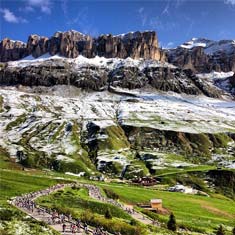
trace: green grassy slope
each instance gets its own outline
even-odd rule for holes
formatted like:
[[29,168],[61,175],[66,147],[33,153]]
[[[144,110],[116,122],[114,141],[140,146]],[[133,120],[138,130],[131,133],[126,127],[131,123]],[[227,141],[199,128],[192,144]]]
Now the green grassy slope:
[[[216,198],[214,197],[206,197],[194,195],[186,195],[181,193],[177,193],[155,190],[147,189],[124,185],[116,185],[109,184],[103,186],[112,190],[119,195],[121,200],[131,204],[144,203],[148,203],[150,199],[159,198],[163,199],[163,204],[165,208],[166,208],[175,214],[179,224],[186,227],[190,229],[208,232],[212,232],[219,224],[223,224],[227,226],[234,226],[235,222],[235,202],[225,197]],[[168,216],[160,216],[164,222],[168,220]]]

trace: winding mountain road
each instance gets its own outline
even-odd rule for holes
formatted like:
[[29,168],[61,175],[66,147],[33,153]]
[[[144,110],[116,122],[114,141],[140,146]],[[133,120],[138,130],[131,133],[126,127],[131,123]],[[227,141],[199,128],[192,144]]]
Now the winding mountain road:
[[89,192],[89,196],[94,199],[107,203],[109,203],[120,208],[129,213],[132,218],[142,223],[147,225],[151,225],[160,226],[160,224],[156,221],[152,220],[148,217],[141,213],[133,209],[130,209],[130,206],[126,204],[120,203],[115,200],[108,198],[103,196],[99,187],[93,185],[85,184],[83,185],[79,185],[87,188]]
[[[79,229],[77,227],[76,232],[72,232],[71,224],[77,224],[71,217],[65,217],[64,223],[61,222],[61,216],[57,211],[52,212],[46,208],[36,205],[35,200],[39,197],[48,195],[57,191],[62,190],[66,187],[71,187],[75,184],[58,184],[46,189],[22,195],[22,196],[15,197],[10,200],[9,203],[30,216],[31,217],[36,220],[45,222],[47,224],[55,230],[60,233],[64,235],[69,235],[74,234],[78,235],[89,234],[99,234],[101,233],[95,233],[93,229],[89,228],[85,231],[84,226],[81,225]],[[130,209],[130,206],[123,204],[112,199],[106,197],[102,195],[100,188],[94,185],[88,184],[76,184],[82,187],[88,188],[89,196],[93,199],[116,206],[129,213],[132,218],[144,224],[148,225],[152,225],[159,226],[159,224],[142,214],[133,209]],[[63,232],[62,225],[65,224],[66,226],[65,232]],[[100,234],[111,234],[106,232]]]
[[66,226],[65,232],[63,232],[63,228],[62,227],[63,223],[60,221],[60,217],[59,213],[56,212],[57,215],[53,223],[52,220],[53,214],[49,212],[46,208],[40,207],[36,205],[35,200],[39,197],[48,195],[57,191],[60,190],[64,189],[66,187],[70,187],[75,184],[59,184],[49,188],[35,192],[27,194],[13,198],[9,201],[9,203],[17,208],[27,214],[34,219],[38,221],[42,221],[49,225],[51,227],[58,232],[64,235],[69,235],[74,234],[78,235],[89,234],[95,234],[91,228],[90,229],[89,227],[87,232],[85,231],[84,226],[81,225],[79,229],[76,229],[76,232],[72,232],[71,228],[71,224],[76,224],[76,221],[73,220],[65,217],[64,223]]

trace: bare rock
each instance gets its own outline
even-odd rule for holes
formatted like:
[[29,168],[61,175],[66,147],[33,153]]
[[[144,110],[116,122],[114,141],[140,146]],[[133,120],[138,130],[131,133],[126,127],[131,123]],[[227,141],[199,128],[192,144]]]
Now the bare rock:
[[20,41],[15,41],[8,39],[10,38],[4,38],[0,43],[0,61],[3,62],[18,60],[20,58],[27,56],[27,44]]
[[32,56],[36,58],[39,57],[44,54],[48,52],[48,43],[49,39],[47,37],[43,37],[36,35],[30,35],[28,39],[27,46],[28,54],[32,54]]
[[90,58],[95,57],[96,55],[108,58],[116,57],[123,58],[130,57],[134,59],[144,58],[145,59],[151,59],[165,61],[165,52],[159,48],[156,32],[152,31],[128,33],[128,34],[114,36],[110,34],[106,35],[102,35],[97,38],[92,38],[92,37],[73,30],[65,32],[57,32],[50,38],[34,35],[29,36],[27,44],[12,43],[9,39],[1,41],[1,61],[17,60],[22,58],[27,55],[31,55],[36,58],[46,53],[53,55],[57,54],[69,58],[75,58],[80,55]]

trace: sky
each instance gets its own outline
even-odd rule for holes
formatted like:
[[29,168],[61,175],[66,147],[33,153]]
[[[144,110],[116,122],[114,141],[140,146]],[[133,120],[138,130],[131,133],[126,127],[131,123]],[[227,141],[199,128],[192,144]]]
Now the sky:
[[131,31],[138,31],[153,30],[157,32],[159,40],[161,46],[169,48],[175,47],[194,37],[199,38],[206,38],[214,40],[229,39],[235,39],[235,29],[234,25],[235,19],[235,0],[141,0],[120,0],[118,1],[110,0],[103,1],[93,0],[5,0],[0,0],[0,36],[1,40],[6,37],[16,40],[27,42],[27,39],[30,34],[36,34],[50,37],[57,31],[66,31],[72,29],[96,37],[101,34],[111,33],[112,35],[125,33]]

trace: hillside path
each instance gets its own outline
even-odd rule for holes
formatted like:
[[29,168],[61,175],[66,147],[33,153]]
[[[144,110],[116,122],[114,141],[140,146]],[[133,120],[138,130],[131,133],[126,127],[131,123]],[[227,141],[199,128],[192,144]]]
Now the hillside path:
[[152,220],[148,217],[141,213],[133,209],[130,209],[130,206],[126,204],[120,203],[115,200],[105,197],[102,194],[99,187],[92,185],[85,184],[82,186],[84,186],[88,189],[89,193],[89,196],[94,199],[104,202],[112,204],[120,208],[130,214],[131,217],[136,220],[142,223],[147,225],[151,225],[160,226],[160,224],[156,221]]
[[[55,212],[50,211],[47,209],[36,205],[35,200],[39,197],[49,195],[49,194],[65,188],[66,187],[70,187],[75,184],[59,184],[49,188],[35,192],[30,193],[20,196],[13,198],[9,201],[9,203],[27,214],[31,217],[36,220],[45,222],[47,224],[55,230],[61,234],[66,235],[77,234],[75,235],[92,234],[97,234],[93,232],[89,227],[87,232],[85,231],[84,226],[81,225],[79,229],[77,228],[76,227],[76,232],[72,232],[71,228],[71,224],[75,224],[77,222],[71,219],[73,218],[67,218],[69,217],[65,216],[64,223],[66,226],[65,232],[63,232],[62,224],[61,219],[61,215],[57,212],[53,211]],[[106,234],[105,232],[101,234]]]

